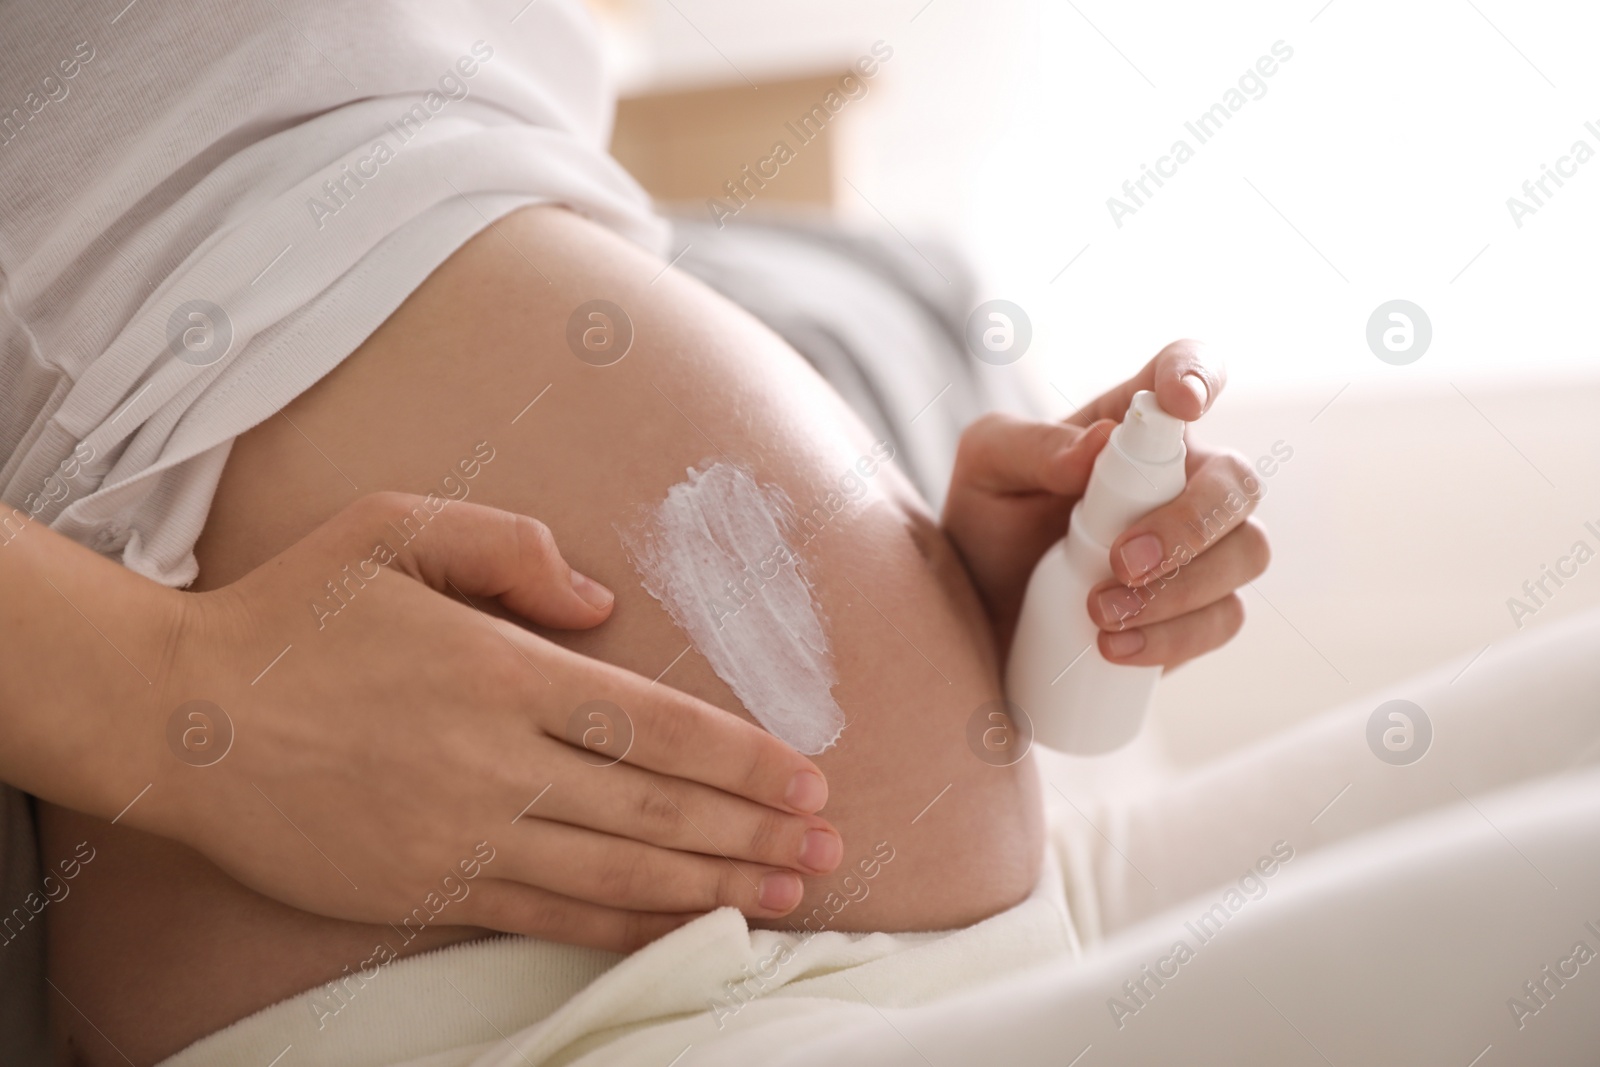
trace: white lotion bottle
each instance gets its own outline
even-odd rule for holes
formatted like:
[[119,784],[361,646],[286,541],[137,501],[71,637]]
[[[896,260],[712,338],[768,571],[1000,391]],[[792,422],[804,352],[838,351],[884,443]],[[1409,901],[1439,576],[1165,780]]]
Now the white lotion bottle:
[[1037,742],[1074,756],[1105,754],[1133,740],[1142,725],[1162,668],[1111,663],[1101,655],[1096,641],[1100,631],[1087,614],[1088,591],[1112,576],[1110,545],[1139,518],[1176,498],[1186,485],[1184,422],[1162,411],[1153,392],[1139,391],[1096,461],[1084,494],[1071,513],[1067,536],[1048,550],[1031,575],[1006,669],[1007,698],[1029,716]]

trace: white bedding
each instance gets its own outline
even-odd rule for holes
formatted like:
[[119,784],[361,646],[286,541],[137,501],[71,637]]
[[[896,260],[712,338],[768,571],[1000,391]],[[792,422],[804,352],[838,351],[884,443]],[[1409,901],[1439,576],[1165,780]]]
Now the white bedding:
[[[1264,895],[1157,986],[1141,970],[1169,957],[1175,940],[1198,941],[1188,928],[1221,894],[1203,896],[1117,936],[1079,960],[1064,960],[954,998],[909,1009],[837,1008],[822,1032],[789,1051],[732,1046],[682,1061],[683,1067],[759,1063],[785,1067],[920,1067],[993,1063],[1026,1067],[1183,1065],[1321,1067],[1332,1064],[1593,1067],[1600,1049],[1600,955],[1600,932],[1600,772],[1590,771],[1487,797],[1446,809],[1296,860]],[[1113,1014],[1108,1003],[1134,1005],[1123,984],[1143,979],[1149,996],[1133,1015]],[[1545,1004],[1528,993],[1528,982],[1544,982]]]

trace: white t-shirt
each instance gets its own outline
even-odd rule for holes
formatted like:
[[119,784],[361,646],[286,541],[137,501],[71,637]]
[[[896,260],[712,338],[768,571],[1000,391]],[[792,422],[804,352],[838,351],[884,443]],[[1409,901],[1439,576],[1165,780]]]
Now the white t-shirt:
[[562,203],[659,252],[667,233],[642,191],[605,153],[611,114],[592,24],[574,0],[399,0],[248,0],[235,4],[64,5],[0,2],[0,500],[158,581],[181,587],[198,573],[193,550],[234,437],[277,411],[339,363],[447,256],[492,220],[523,204]]

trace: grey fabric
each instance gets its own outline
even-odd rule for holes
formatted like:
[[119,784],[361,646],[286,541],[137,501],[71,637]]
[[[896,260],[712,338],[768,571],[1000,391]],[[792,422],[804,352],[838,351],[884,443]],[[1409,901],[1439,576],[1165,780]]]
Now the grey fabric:
[[994,367],[975,359],[964,346],[965,321],[978,302],[971,273],[964,262],[939,242],[919,238],[915,248],[893,231],[847,231],[819,220],[737,222],[721,228],[697,218],[674,219],[674,255],[688,246],[677,265],[744,307],[790,343],[826,378],[877,435],[894,443],[907,473],[933,506],[941,507],[960,431],[977,416],[992,409],[1037,415],[1012,367]]
[[43,916],[32,916],[25,903],[30,893],[39,893],[41,875],[30,797],[11,787],[0,783],[0,894],[0,920],[12,919],[14,908],[28,920],[8,922],[0,936],[0,1067],[31,1067],[49,1062],[44,1023]]

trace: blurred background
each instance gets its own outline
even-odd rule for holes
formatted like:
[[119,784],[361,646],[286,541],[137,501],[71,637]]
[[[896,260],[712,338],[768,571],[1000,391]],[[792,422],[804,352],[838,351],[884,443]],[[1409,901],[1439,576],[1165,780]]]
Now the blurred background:
[[[1600,349],[1592,332],[1600,193],[1600,78],[1587,52],[1600,26],[1595,7],[1464,0],[1389,5],[1363,0],[1211,5],[1095,0],[595,0],[620,101],[613,151],[661,201],[706,222],[737,208],[727,227],[798,210],[889,233],[911,250],[954,245],[975,267],[982,299],[1007,299],[1026,311],[1034,336],[1022,359],[980,373],[1013,377],[1056,416],[1130,375],[1172,338],[1203,337],[1228,364],[1228,393],[1195,433],[1253,458],[1282,451],[1259,514],[1274,537],[1274,566],[1244,593],[1250,621],[1229,648],[1173,673],[1158,691],[1155,727],[1132,758],[1190,766],[1334,705],[1406,696],[1405,678],[1435,668],[1462,679],[1518,633],[1600,604],[1600,559],[1532,601],[1523,588],[1581,543],[1600,553]],[[1383,360],[1368,340],[1368,320],[1389,300],[1409,300],[1425,315],[1431,340]],[[802,144],[796,124],[865,55],[879,62],[815,138]],[[744,204],[724,184],[771,157],[781,139],[794,153]],[[1193,151],[1181,163],[1171,156],[1179,139]],[[1512,597],[1536,610],[1515,619]]]

